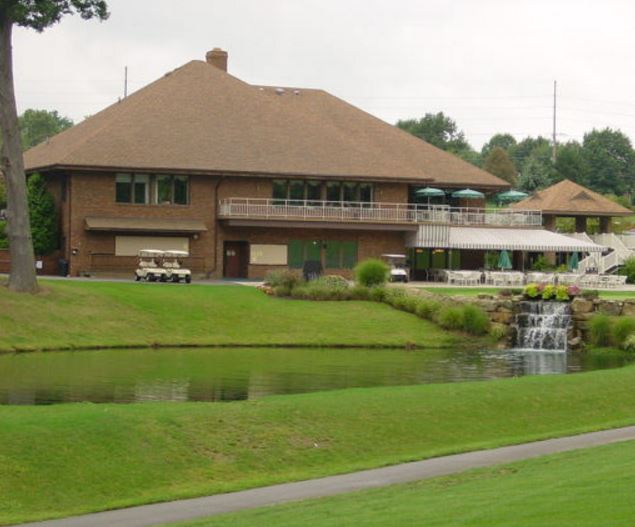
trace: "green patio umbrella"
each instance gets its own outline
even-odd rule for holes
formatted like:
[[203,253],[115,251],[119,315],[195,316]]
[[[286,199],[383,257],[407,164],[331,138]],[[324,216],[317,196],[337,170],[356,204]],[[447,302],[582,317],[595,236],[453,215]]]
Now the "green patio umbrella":
[[512,264],[507,250],[502,250],[499,255],[497,266],[500,269],[512,269]]
[[505,192],[504,192],[497,195],[497,200],[500,202],[512,202],[519,201],[529,196],[527,193],[515,190],[510,190]]
[[415,196],[420,197],[427,197],[428,206],[430,203],[430,197],[441,197],[445,196],[445,192],[441,189],[429,187],[424,187],[426,188],[419,189],[415,192]]
[[569,270],[573,271],[577,269],[579,264],[579,257],[577,252],[574,252],[569,259],[568,266]]
[[453,192],[452,195],[453,198],[470,199],[481,199],[485,197],[485,195],[479,191],[473,190],[468,188],[468,189],[461,190]]

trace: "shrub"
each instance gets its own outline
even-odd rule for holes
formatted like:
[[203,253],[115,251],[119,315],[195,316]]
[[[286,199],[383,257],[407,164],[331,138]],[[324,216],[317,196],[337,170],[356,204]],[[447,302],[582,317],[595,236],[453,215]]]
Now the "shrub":
[[540,293],[538,284],[534,283],[532,283],[527,285],[524,289],[524,294],[529,298],[536,298],[538,297]]
[[599,298],[599,292],[596,290],[583,290],[581,294],[582,297],[588,300],[591,300]]
[[350,298],[353,300],[369,300],[370,296],[370,289],[365,286],[358,284],[349,289]]
[[610,317],[604,314],[595,314],[590,320],[590,324],[589,324],[591,343],[597,346],[607,346],[611,344],[611,322]]
[[348,280],[342,276],[338,275],[326,275],[316,279],[321,283],[328,286],[333,287],[347,288],[350,285]]
[[555,292],[555,296],[556,300],[561,301],[566,301],[570,300],[568,289],[568,286],[564,285],[558,285],[556,288]]
[[441,306],[440,302],[436,300],[423,298],[419,300],[415,311],[416,315],[423,319],[432,320],[439,310]]
[[289,289],[292,289],[303,281],[301,277],[297,272],[287,269],[283,270],[276,270],[268,272],[265,278],[265,283],[275,289],[277,286],[283,286]]
[[555,297],[556,293],[556,289],[554,285],[548,284],[547,283],[542,290],[542,295],[541,295],[543,300],[549,300]]
[[447,305],[441,308],[437,317],[437,323],[443,328],[451,330],[461,330],[464,326],[464,310],[460,307]]
[[630,335],[625,341],[622,347],[626,351],[631,352],[635,352],[635,335]]
[[[309,299],[309,293],[308,289],[305,285],[301,285],[293,288],[290,292],[290,296],[295,299]],[[284,286],[277,286],[280,288],[286,287]]]
[[514,293],[513,293],[512,289],[502,289],[497,292],[498,296],[503,297],[509,297],[513,296]]
[[405,288],[392,287],[390,288],[384,289],[384,302],[394,307],[397,307],[396,304],[401,301],[402,298],[406,296],[406,292]]
[[548,261],[544,255],[540,255],[533,263],[531,267],[531,270],[536,271],[544,271],[549,270],[553,267],[552,266]]
[[508,331],[508,327],[503,324],[495,323],[491,325],[489,332],[490,336],[495,340],[498,341],[502,340],[507,337]]
[[488,316],[480,307],[472,304],[464,305],[463,312],[463,329],[468,333],[474,335],[482,335],[488,332],[490,322]]
[[281,297],[285,297],[290,296],[291,292],[291,288],[285,285],[278,285],[272,288],[275,296]]
[[615,344],[619,347],[623,347],[628,338],[635,333],[635,319],[628,316],[623,316],[616,319],[613,328],[613,337]]
[[620,274],[627,276],[627,283],[635,283],[635,257],[630,257],[625,261],[621,270]]
[[51,253],[58,248],[58,215],[53,196],[47,189],[45,179],[39,174],[32,174],[27,181],[27,188],[29,212],[34,251],[36,255],[46,255]]
[[4,249],[8,248],[8,240],[6,232],[6,222],[4,221],[0,221],[0,249]]
[[377,302],[384,302],[386,298],[386,289],[381,286],[376,286],[369,289],[369,300]]
[[387,282],[389,275],[389,268],[386,263],[378,259],[368,259],[361,262],[355,267],[354,271],[357,282],[368,287],[371,287],[383,285]]

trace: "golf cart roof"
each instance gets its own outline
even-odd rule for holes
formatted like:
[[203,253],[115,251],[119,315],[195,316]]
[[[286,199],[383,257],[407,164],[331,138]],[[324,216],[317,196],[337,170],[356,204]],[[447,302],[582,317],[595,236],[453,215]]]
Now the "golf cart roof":
[[169,251],[164,251],[163,256],[166,257],[188,257],[189,255],[190,254],[186,251],[174,250],[167,250]]
[[402,254],[382,254],[382,258],[383,257],[391,259],[405,259],[406,257],[406,255]]
[[140,249],[138,255],[140,257],[158,257],[163,255],[164,251],[152,249]]

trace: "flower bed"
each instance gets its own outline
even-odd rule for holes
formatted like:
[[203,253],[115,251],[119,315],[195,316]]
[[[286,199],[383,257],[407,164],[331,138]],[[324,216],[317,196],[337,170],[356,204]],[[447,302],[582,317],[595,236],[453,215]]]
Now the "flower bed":
[[526,299],[533,300],[538,300],[566,302],[570,301],[574,298],[582,293],[581,289],[575,285],[571,285],[561,284],[556,286],[551,284],[539,283],[532,283],[525,286],[523,290],[523,295]]

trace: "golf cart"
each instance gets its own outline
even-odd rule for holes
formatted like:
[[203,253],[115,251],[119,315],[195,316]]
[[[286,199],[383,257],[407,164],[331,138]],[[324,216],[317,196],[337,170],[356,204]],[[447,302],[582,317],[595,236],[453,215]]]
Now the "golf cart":
[[143,280],[153,282],[158,280],[163,282],[167,280],[168,274],[166,270],[160,266],[160,261],[163,256],[164,252],[159,250],[147,249],[141,249],[138,254],[138,267],[135,273],[135,280],[138,281]]
[[182,263],[183,259],[189,257],[188,253],[184,251],[171,250],[169,251],[163,251],[162,265],[167,274],[167,279],[177,283],[182,280],[187,283],[191,283],[191,273],[190,269],[182,267]]
[[405,283],[409,281],[409,270],[406,264],[406,255],[400,254],[383,254],[382,257],[390,267],[390,282],[403,282]]

